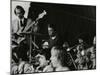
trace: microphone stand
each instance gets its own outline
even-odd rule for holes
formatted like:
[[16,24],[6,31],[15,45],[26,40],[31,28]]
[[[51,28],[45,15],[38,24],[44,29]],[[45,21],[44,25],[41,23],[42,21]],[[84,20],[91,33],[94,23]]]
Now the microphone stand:
[[70,51],[71,50],[75,47],[78,45],[76,45],[72,47],[70,50],[69,50],[66,49],[70,57],[75,68],[76,70],[77,68],[77,67],[73,58],[70,52]]
[[[31,63],[31,58],[32,58],[31,54],[32,46],[32,35],[30,33],[29,37],[29,41],[30,39],[29,44],[29,54],[30,52],[29,59],[29,63]],[[33,27],[32,25],[31,32],[32,34],[32,29]]]
[[[34,49],[32,50],[34,50],[37,48],[35,47],[36,43],[35,45],[36,40],[36,36],[35,35],[33,36],[34,38],[32,42],[32,33],[36,33],[38,31],[36,30],[37,31],[33,30],[36,28],[34,27],[37,26],[38,20],[38,18],[37,18],[34,24],[34,26],[33,24],[31,28],[30,41],[30,50],[29,48],[30,52],[29,59],[29,63],[31,63],[32,59],[32,54],[31,56],[32,48],[32,43],[34,45]],[[36,24],[37,25],[35,25],[35,24]]]
[[68,50],[68,54],[69,54],[72,61],[75,68],[76,70],[77,68],[77,67],[73,58],[70,52]]

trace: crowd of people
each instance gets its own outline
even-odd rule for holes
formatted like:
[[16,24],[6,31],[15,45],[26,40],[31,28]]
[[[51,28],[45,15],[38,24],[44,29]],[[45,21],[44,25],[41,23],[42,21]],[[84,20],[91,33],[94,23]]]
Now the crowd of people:
[[[30,39],[28,34],[24,36],[22,36],[24,35],[19,33],[24,32],[25,26],[26,28],[26,23],[27,19],[23,17],[25,12],[24,9],[20,6],[16,6],[15,11],[14,9],[15,14],[18,18],[12,23],[12,46],[11,44],[12,50],[11,67],[11,73],[12,75],[21,74],[34,73],[43,72],[47,72],[64,71],[81,70],[95,69],[96,67],[96,37],[95,35],[93,39],[93,43],[92,45],[88,47],[84,40],[81,38],[77,38],[78,42],[75,46],[71,47],[69,46],[68,42],[63,42],[62,44],[61,40],[58,35],[55,29],[54,25],[50,24],[48,24],[48,31],[49,39],[45,41],[42,42],[41,49],[32,50],[33,46],[30,54],[29,48],[30,50]],[[36,23],[33,23],[33,25],[35,24],[36,26]],[[33,28],[35,27],[31,27],[29,28]],[[38,48],[36,45],[34,46]],[[41,16],[44,14],[42,13],[43,14],[39,16]],[[37,27],[36,30],[34,31],[37,31]],[[28,38],[29,40],[27,40]],[[31,62],[30,60],[31,58]],[[35,36],[35,33],[34,34]]]

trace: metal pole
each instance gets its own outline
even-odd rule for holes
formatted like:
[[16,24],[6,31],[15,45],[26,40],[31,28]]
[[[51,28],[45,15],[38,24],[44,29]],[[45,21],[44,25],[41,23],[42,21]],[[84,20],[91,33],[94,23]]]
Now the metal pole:
[[30,35],[30,54],[29,59],[29,63],[31,63],[31,56],[32,44],[32,37],[30,33],[29,37]]
[[76,65],[72,56],[69,51],[68,53],[70,56],[75,67],[75,69],[77,69]]

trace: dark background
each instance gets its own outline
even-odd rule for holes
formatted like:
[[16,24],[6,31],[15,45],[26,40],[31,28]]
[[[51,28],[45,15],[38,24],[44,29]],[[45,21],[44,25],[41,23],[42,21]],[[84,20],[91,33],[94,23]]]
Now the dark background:
[[63,41],[68,41],[70,45],[74,45],[79,37],[81,37],[86,43],[91,44],[92,44],[93,37],[96,35],[96,6],[79,5],[75,5],[63,4],[58,4],[46,3],[42,3],[32,2],[30,5],[28,18],[32,18],[30,19],[35,20],[39,13],[40,13],[44,10],[46,10],[47,14],[45,17],[40,20],[38,26],[39,24],[40,29],[39,27],[39,33],[46,34],[48,34],[47,30],[47,26],[48,24],[52,24],[55,25],[56,30],[59,35]]

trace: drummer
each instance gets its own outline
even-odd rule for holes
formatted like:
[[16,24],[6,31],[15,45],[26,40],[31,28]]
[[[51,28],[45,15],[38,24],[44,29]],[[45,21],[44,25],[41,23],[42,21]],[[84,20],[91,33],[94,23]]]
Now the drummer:
[[54,46],[60,44],[60,41],[58,35],[56,31],[56,29],[55,25],[51,24],[48,24],[48,31],[49,39],[43,43],[43,48],[50,48],[50,49]]

